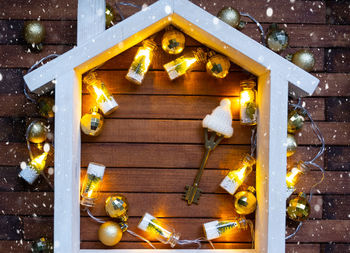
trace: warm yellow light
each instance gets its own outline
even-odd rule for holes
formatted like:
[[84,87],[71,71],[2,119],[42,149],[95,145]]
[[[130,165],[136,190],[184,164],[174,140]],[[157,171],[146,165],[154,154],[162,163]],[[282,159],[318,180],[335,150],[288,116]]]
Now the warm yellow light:
[[254,94],[251,94],[253,93],[249,90],[243,90],[240,95],[240,101],[241,105],[243,105],[247,103],[247,102],[251,102],[254,101]]
[[30,164],[39,172],[42,172],[40,171],[44,170],[46,163],[46,161],[48,153],[46,152],[45,152],[40,155],[36,157],[32,160]]
[[300,174],[302,174],[302,171],[295,167],[296,168],[294,168],[290,171],[287,173],[286,180],[286,182],[288,187],[294,187],[296,184],[298,180]]
[[243,125],[256,125],[257,123],[257,107],[256,100],[257,92],[254,88],[256,84],[253,80],[245,80],[240,82],[241,86],[240,97],[240,123]]
[[102,183],[103,176],[104,174],[105,166],[100,164],[94,163],[89,163],[88,169],[84,179],[82,183],[81,194],[82,199],[81,202],[82,205],[90,207],[94,205],[94,202],[98,197]]
[[184,60],[186,64],[186,68],[189,69],[193,63],[194,64],[196,62],[196,58],[185,58]]
[[239,183],[243,183],[244,179],[245,179],[247,166],[243,166],[240,170],[237,171],[236,176],[239,181]]

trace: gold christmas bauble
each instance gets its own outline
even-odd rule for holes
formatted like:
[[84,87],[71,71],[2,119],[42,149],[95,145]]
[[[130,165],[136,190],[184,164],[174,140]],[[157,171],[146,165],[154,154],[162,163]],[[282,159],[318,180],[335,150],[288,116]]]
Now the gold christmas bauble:
[[290,200],[287,210],[288,217],[292,220],[302,222],[300,221],[304,221],[309,217],[310,213],[310,205],[306,197],[305,193],[301,192],[298,196]]
[[225,78],[229,72],[230,64],[230,62],[228,58],[224,56],[219,54],[216,54],[209,58],[209,59],[206,65],[206,69],[209,74],[217,78]]
[[240,23],[240,19],[241,17],[239,11],[231,7],[224,7],[218,12],[217,17],[221,20],[233,27],[237,29]]
[[108,28],[114,25],[116,21],[117,14],[116,13],[112,7],[111,5],[107,4],[106,5],[105,15],[106,23],[106,28]]
[[277,24],[272,24],[269,29],[268,33],[266,37],[267,46],[273,51],[276,52],[280,52],[287,48],[289,42],[289,38],[288,35],[285,30],[281,29],[278,28]]
[[123,233],[122,229],[120,228],[119,224],[111,221],[107,221],[101,225],[98,231],[98,235],[100,242],[107,246],[113,246],[117,244],[121,240]]
[[255,195],[255,191],[254,187],[249,187],[247,191],[241,191],[239,192],[234,195],[234,206],[237,213],[241,215],[247,215],[252,213],[256,210],[257,202]]
[[114,195],[107,198],[105,204],[105,209],[107,214],[112,218],[117,218],[121,221],[127,221],[128,217],[127,213],[128,209],[128,203],[126,198],[122,195],[117,194],[119,195]]
[[170,54],[177,54],[181,53],[184,49],[185,45],[185,37],[183,33],[177,30],[170,30],[165,32],[162,38],[162,47],[164,51]]
[[104,120],[103,116],[99,113],[98,114],[98,109],[97,107],[93,107],[90,111],[89,113],[84,114],[80,121],[81,129],[84,134],[92,136],[98,136],[102,131]]
[[55,102],[53,98],[48,96],[42,96],[44,97],[40,97],[37,102],[37,106],[39,113],[42,117],[49,118],[53,118],[54,116],[54,108]]
[[288,115],[288,133],[292,133],[293,134],[301,129],[304,124],[305,120],[305,115],[301,112],[303,111],[299,110],[295,109],[295,110],[290,111]]
[[289,134],[287,136],[287,143],[286,141],[287,147],[287,157],[289,157],[293,155],[296,151],[297,147],[298,146],[294,136],[295,135]]
[[298,51],[292,56],[292,61],[294,64],[308,72],[312,71],[314,67],[315,63],[315,58],[313,54],[310,51],[303,49]]
[[44,41],[45,35],[45,28],[43,24],[41,22],[37,21],[29,21],[31,22],[26,22],[24,26],[24,38],[27,43],[28,44],[30,49],[37,51],[41,51],[43,47],[42,42]]
[[42,121],[38,120],[36,120],[32,122],[28,126],[26,134],[28,141],[38,144],[43,143],[47,138],[47,129],[45,125]]

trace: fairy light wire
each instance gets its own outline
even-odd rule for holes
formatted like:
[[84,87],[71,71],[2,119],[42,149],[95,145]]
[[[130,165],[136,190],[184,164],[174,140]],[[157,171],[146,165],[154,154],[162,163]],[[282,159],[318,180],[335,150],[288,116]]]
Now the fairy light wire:
[[259,21],[257,21],[254,17],[249,14],[244,12],[240,12],[240,15],[246,17],[247,17],[253,21],[257,26],[260,31],[261,39],[262,44],[265,46],[266,46],[265,35],[264,29],[263,28]]
[[[313,185],[310,189],[310,192],[308,200],[310,204],[312,198],[314,189],[320,184],[322,183],[325,177],[325,169],[319,165],[314,162],[318,159],[318,158],[322,156],[325,150],[325,141],[323,136],[319,128],[313,119],[311,115],[307,109],[303,107],[301,102],[302,102],[300,97],[297,104],[295,104],[291,103],[291,107],[292,105],[295,109],[299,109],[309,118],[311,125],[311,127],[314,133],[317,137],[320,142],[321,142],[321,146],[319,150],[315,156],[311,159],[311,160],[303,162],[306,164],[311,165],[317,168],[322,172],[322,176],[320,180]],[[303,222],[300,222],[294,232],[286,237],[285,239],[288,240],[295,236],[300,229],[301,229]]]

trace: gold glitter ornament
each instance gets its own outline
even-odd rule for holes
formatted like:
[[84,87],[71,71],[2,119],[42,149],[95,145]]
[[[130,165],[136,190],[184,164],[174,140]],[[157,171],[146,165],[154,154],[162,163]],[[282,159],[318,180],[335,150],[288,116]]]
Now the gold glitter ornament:
[[235,194],[234,197],[234,206],[237,213],[241,215],[247,215],[252,213],[256,210],[257,202],[255,195],[255,188],[251,186],[249,186],[247,191],[241,191]]
[[227,57],[224,56],[219,54],[214,54],[216,53],[212,52],[209,55],[209,59],[206,65],[206,69],[209,74],[217,78],[225,78],[229,72],[230,64],[230,62]]
[[26,136],[28,140],[29,141],[33,143],[39,144],[44,142],[47,138],[47,129],[45,125],[42,121],[38,120],[33,120],[29,125],[26,132]]
[[115,196],[111,196],[106,199],[105,206],[106,213],[112,218],[116,218],[123,222],[127,221],[128,217],[127,213],[128,209],[128,203],[126,198],[122,195],[113,195]]
[[53,253],[53,245],[51,241],[46,238],[43,237],[33,243],[31,248],[31,252],[36,253]]
[[288,217],[292,220],[302,222],[300,221],[304,221],[309,217],[310,213],[310,205],[306,197],[305,193],[301,192],[300,192],[298,196],[290,200],[287,210]]
[[224,7],[218,12],[217,17],[221,20],[233,27],[236,28],[239,26],[241,17],[239,11],[231,7]]
[[310,51],[303,49],[298,51],[292,56],[292,61],[294,64],[308,72],[312,71],[314,67],[315,63],[315,58],[313,54]]
[[106,5],[105,15],[106,23],[106,28],[109,28],[115,24],[116,19],[117,15],[115,11],[114,10],[111,5],[107,4]]
[[304,124],[305,120],[305,114],[301,111],[303,110],[293,109],[295,110],[291,110],[288,115],[288,133],[292,133],[293,134],[301,129]]
[[285,30],[279,28],[277,24],[273,23],[269,28],[266,38],[267,46],[273,51],[278,53],[282,51],[287,48],[289,42],[289,38],[288,35]]
[[30,48],[37,51],[41,51],[43,46],[42,47],[42,43],[45,37],[45,28],[43,24],[39,21],[30,21],[25,23],[24,28],[24,38],[25,40],[28,44]]
[[104,120],[103,116],[98,112],[98,108],[99,107],[95,106],[89,111],[91,112],[84,114],[80,121],[81,129],[84,134],[92,136],[98,136],[102,131]]
[[40,97],[37,102],[37,106],[39,113],[42,117],[49,118],[53,118],[54,116],[54,108],[55,102],[53,98],[48,96],[42,96],[44,97]]
[[185,45],[185,37],[183,33],[177,30],[172,29],[165,32],[162,38],[162,46],[163,50],[169,54],[177,54],[181,53],[184,49]]
[[98,235],[100,242],[107,246],[113,246],[117,244],[121,240],[123,233],[123,232],[118,223],[110,221],[107,221],[101,225],[98,231]]
[[298,146],[294,136],[295,135],[289,134],[287,136],[287,143],[286,141],[287,149],[287,157],[289,157],[293,155],[296,151],[297,147]]

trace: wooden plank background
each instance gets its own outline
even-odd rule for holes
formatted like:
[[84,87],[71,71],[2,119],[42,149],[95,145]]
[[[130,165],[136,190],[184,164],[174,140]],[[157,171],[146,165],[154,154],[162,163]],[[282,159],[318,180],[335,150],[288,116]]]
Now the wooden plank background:
[[[130,227],[134,230],[139,219],[146,211],[164,218],[167,223],[174,225],[184,238],[191,239],[201,235],[201,224],[208,220],[232,214],[231,197],[218,188],[217,184],[229,169],[236,164],[241,154],[249,150],[249,129],[242,127],[238,124],[237,97],[240,80],[249,75],[237,66],[232,66],[230,74],[223,82],[210,78],[200,66],[184,78],[170,82],[162,69],[162,65],[173,58],[161,52],[156,55],[151,70],[140,88],[130,83],[124,77],[139,44],[105,63],[99,70],[99,74],[116,97],[121,107],[107,118],[102,135],[96,138],[82,137],[82,167],[86,168],[89,161],[101,162],[108,167],[104,181],[104,191],[93,212],[99,216],[105,216],[102,201],[112,192],[118,192],[126,195],[130,203]],[[326,252],[348,252],[350,248],[350,201],[350,150],[349,146],[350,114],[350,68],[348,63],[350,56],[350,27],[349,2],[289,0],[253,1],[220,1],[194,0],[193,2],[215,15],[223,5],[232,6],[249,13],[259,20],[266,29],[271,22],[283,23],[290,36],[290,47],[283,55],[303,47],[309,47],[315,54],[317,63],[313,73],[322,81],[314,95],[303,100],[325,136],[327,150],[318,163],[326,167],[327,171],[324,183],[318,187],[312,202],[312,214],[296,237],[287,242],[287,252],[311,253]],[[34,186],[28,186],[17,177],[20,162],[28,159],[24,135],[27,123],[32,119],[39,117],[34,105],[27,102],[23,94],[23,75],[34,62],[50,53],[63,53],[76,45],[76,20],[77,0],[22,1],[0,2],[0,225],[0,252],[28,252],[31,242],[41,236],[52,237],[53,211],[53,192],[41,179]],[[216,106],[222,97],[232,97],[235,134],[230,140],[224,141],[211,156],[201,183],[204,192],[199,206],[188,207],[180,200],[184,185],[191,184],[201,160],[203,139],[199,121]],[[25,20],[33,20],[42,19],[48,31],[43,52],[35,55],[26,51],[22,31]],[[308,122],[298,137],[299,149],[289,162],[307,159],[317,152],[317,146]],[[96,239],[97,225],[82,213],[81,224],[82,248],[104,248]],[[250,248],[250,233],[242,232],[215,242],[217,248]],[[310,186],[320,178],[320,173],[314,170],[299,183],[298,189],[309,192]],[[143,248],[148,247],[126,234],[118,248]],[[251,23],[242,31],[258,41],[259,35],[255,25]],[[83,100],[83,112],[87,112],[91,99],[84,89]],[[199,45],[194,39],[186,37],[187,51]],[[132,7],[121,7],[127,17],[136,11]],[[155,0],[133,0],[135,4],[151,3]],[[271,6],[274,15],[267,17],[266,11]],[[247,182],[254,185],[254,172]],[[162,33],[157,36],[158,43]],[[165,246],[157,243],[160,248]]]

